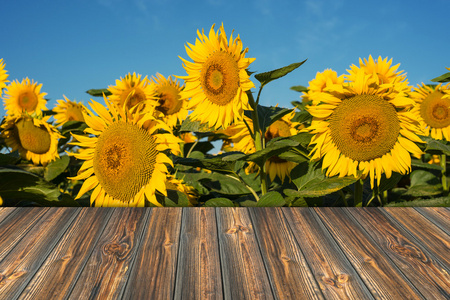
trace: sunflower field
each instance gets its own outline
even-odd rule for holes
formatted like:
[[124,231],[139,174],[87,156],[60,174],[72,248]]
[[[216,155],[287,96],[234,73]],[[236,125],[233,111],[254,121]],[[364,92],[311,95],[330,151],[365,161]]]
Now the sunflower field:
[[447,171],[447,157],[450,151],[450,72],[430,80],[437,83],[410,85],[404,72],[386,58],[369,56],[350,66],[346,74],[339,75],[330,68],[320,72],[305,85],[290,88],[299,92],[299,101],[291,102],[292,107],[261,106],[262,90],[270,88],[270,82],[281,78],[305,64],[307,59],[275,70],[257,74],[250,71],[254,58],[249,58],[239,36],[227,36],[223,24],[216,30],[214,24],[208,33],[197,31],[195,42],[185,45],[187,58],[179,58],[187,74],[165,76],[159,73],[149,76],[129,72],[107,88],[87,90],[92,99],[86,104],[63,97],[50,109],[40,83],[28,79],[8,81],[7,62],[0,58],[0,87],[5,113],[0,124],[0,206],[101,206],[130,207],[157,206],[406,206],[450,206]]

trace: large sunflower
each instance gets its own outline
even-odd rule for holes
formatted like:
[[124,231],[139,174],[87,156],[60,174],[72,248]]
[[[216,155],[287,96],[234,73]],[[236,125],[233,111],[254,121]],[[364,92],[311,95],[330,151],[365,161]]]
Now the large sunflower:
[[162,113],[162,118],[167,125],[172,128],[176,126],[178,123],[186,118],[188,114],[187,105],[187,99],[181,99],[180,94],[183,88],[179,82],[175,79],[170,76],[166,78],[157,72],[156,76],[151,79],[156,85],[156,100],[158,101],[158,105],[155,110]]
[[108,110],[97,102],[93,101],[89,104],[94,112],[86,108],[88,113],[84,115],[85,122],[89,127],[84,131],[95,136],[89,137],[72,134],[78,142],[71,143],[83,148],[77,153],[72,153],[76,158],[85,160],[74,180],[85,180],[76,198],[77,199],[89,190],[94,189],[90,197],[91,205],[100,206],[145,206],[145,198],[154,205],[161,206],[154,195],[158,191],[166,196],[166,175],[168,171],[165,164],[172,165],[172,162],[164,152],[169,149],[174,153],[178,153],[180,140],[170,133],[158,132],[162,129],[169,131],[168,127],[161,121],[153,118],[153,109],[147,110],[145,114],[132,114],[106,99],[105,100]]
[[[142,79],[140,74],[132,73],[134,74],[128,73],[124,78],[120,77],[120,80],[116,80],[116,86],[109,86],[108,89],[112,94],[108,98],[118,105],[123,107],[126,102],[126,110],[136,106],[139,103],[144,101],[146,105],[154,106],[157,105],[156,98],[155,89],[155,85],[148,81],[147,76]],[[140,106],[142,109],[146,106]]]
[[446,97],[446,93],[450,92],[450,83],[445,85],[439,84],[435,87],[426,85],[422,83],[422,86],[418,85],[410,94],[411,98],[414,99],[417,104],[412,111],[420,123],[421,128],[426,136],[430,136],[433,138],[441,140],[445,138],[448,141],[450,141],[450,97]]
[[177,77],[184,79],[186,85],[181,94],[182,98],[190,98],[188,109],[193,110],[190,116],[191,120],[198,120],[216,129],[220,127],[226,128],[234,121],[242,119],[244,110],[251,110],[246,92],[254,87],[246,70],[255,58],[245,58],[248,48],[244,49],[239,36],[233,40],[232,33],[228,42],[222,23],[220,29],[216,32],[213,25],[209,33],[209,37],[197,30],[198,36],[194,45],[188,43],[186,50],[193,63],[182,58],[183,66],[189,75]]
[[79,121],[84,122],[83,112],[85,109],[82,103],[78,103],[74,101],[69,100],[65,95],[63,95],[64,99],[57,100],[57,106],[52,110],[57,113],[54,116],[56,122],[56,126],[60,126],[69,121]]
[[24,78],[21,83],[17,80],[12,81],[5,91],[4,102],[5,109],[8,115],[19,115],[25,112],[29,114],[36,113],[36,115],[41,115],[43,110],[47,109],[45,105],[46,101],[43,97],[48,94],[40,91],[43,84],[37,84],[37,82],[31,81],[27,78]]
[[[222,132],[230,135],[230,140],[233,144],[231,149],[229,144],[227,149],[231,150],[240,151],[247,154],[253,153],[257,150],[254,141],[249,132],[247,126],[243,121],[239,121]],[[271,124],[267,129],[264,136],[266,143],[272,139],[278,137],[287,137],[295,135],[299,132],[300,123],[291,121],[296,112],[294,110],[287,114],[280,119]],[[297,164],[293,162],[282,159],[277,156],[273,156],[266,161],[265,168],[272,182],[277,176],[283,182],[286,177],[289,177],[291,171]],[[251,162],[246,169],[247,174],[258,170],[257,165]],[[250,126],[248,127],[253,128],[253,123],[251,119],[244,116],[245,122]]]
[[64,137],[59,134],[57,129],[50,124],[46,122],[50,117],[46,117],[42,119],[30,117],[29,115],[22,114],[24,115],[7,116],[4,123],[1,127],[3,130],[1,134],[5,139],[5,142],[7,146],[12,148],[12,151],[18,150],[21,157],[25,159],[30,160],[36,165],[40,164],[45,165],[59,157],[58,150],[58,139]]
[[[385,75],[395,73],[396,66],[382,72],[388,80],[380,81],[381,76],[375,72],[367,71],[367,66],[361,62],[361,68],[352,67],[352,71],[347,77],[347,82],[341,85],[335,85],[326,88],[320,97],[320,102],[307,107],[313,118],[311,126],[303,130],[314,134],[310,144],[315,145],[310,154],[313,161],[323,158],[322,167],[326,172],[327,177],[338,175],[341,177],[349,175],[365,178],[369,175],[373,189],[375,177],[378,185],[384,172],[389,179],[393,171],[404,174],[411,170],[411,153],[418,158],[423,153],[414,142],[423,142],[416,134],[420,134],[419,125],[414,116],[409,110],[414,104],[413,100],[407,97],[404,81],[406,77],[395,77]],[[387,63],[383,60],[378,62],[384,66]],[[374,70],[379,67],[371,66]]]
[[[5,65],[3,61],[3,58],[1,58],[0,61],[0,93],[3,87],[4,88],[6,87],[6,83],[9,82],[7,79],[9,75],[8,75],[6,70],[4,69],[5,67]],[[1,96],[1,92],[0,94]]]

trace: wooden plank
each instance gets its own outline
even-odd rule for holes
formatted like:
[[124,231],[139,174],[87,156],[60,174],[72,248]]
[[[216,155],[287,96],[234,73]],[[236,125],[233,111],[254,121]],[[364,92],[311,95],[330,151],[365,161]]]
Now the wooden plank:
[[450,273],[450,237],[443,231],[414,209],[406,207],[385,207],[382,212],[395,220],[411,233],[411,234],[418,242],[420,244],[430,252],[445,266],[446,270]]
[[323,295],[300,249],[280,208],[249,208],[250,215],[260,248],[265,265],[273,290],[275,298],[284,299],[323,299]]
[[417,210],[429,220],[431,221],[438,227],[447,234],[450,235],[450,211],[441,207],[415,207],[416,211]]
[[224,294],[224,299],[273,299],[273,296],[269,281],[260,252],[252,224],[246,208],[221,207],[216,209],[217,224],[220,250],[220,256],[222,271]]
[[79,277],[70,295],[71,299],[120,299],[130,274],[133,270],[133,264],[142,239],[142,234],[148,219],[150,210],[138,208],[123,208],[119,209],[115,209],[106,227],[86,265]]
[[172,299],[175,283],[175,278],[181,216],[182,208],[152,208],[149,220],[145,227],[142,237],[142,241],[123,295],[123,299]]
[[[382,249],[426,299],[450,299],[450,276],[444,269],[442,264],[410,235],[410,233],[389,219],[381,212],[382,208],[371,208],[369,209],[358,209],[346,210],[366,229],[369,234]],[[407,210],[414,210],[413,207]]]
[[35,223],[31,229],[17,244],[14,248],[0,263],[1,276],[0,283],[0,294],[2,299],[16,299],[33,277],[47,257],[57,243],[80,211],[78,208],[51,208]]
[[312,208],[283,208],[282,210],[303,253],[326,299],[373,299],[372,295],[347,258]]
[[18,209],[15,207],[0,207],[0,225],[1,227],[1,222],[6,218],[10,216],[11,214],[16,213],[14,212]]
[[2,261],[9,253],[20,240],[24,236],[28,233],[28,232],[34,225],[48,210],[48,208],[32,207],[34,208],[26,207],[22,207],[15,211],[7,218],[0,224],[0,261]]
[[76,281],[91,253],[98,239],[107,223],[114,208],[90,208],[84,207],[71,226],[49,256],[35,276],[19,298],[22,299],[65,299],[70,293]]
[[214,208],[210,207],[201,207],[196,209],[184,208],[183,212],[178,259],[178,264],[174,299],[222,299],[223,295],[218,242],[216,220]]
[[[321,207],[319,208],[314,208],[317,213],[343,251],[375,298],[382,299],[422,299],[423,297],[417,290],[392,262],[376,243],[360,225],[353,218],[349,218],[348,214],[344,213],[344,208],[340,208]],[[371,209],[369,208],[350,208],[353,209]]]

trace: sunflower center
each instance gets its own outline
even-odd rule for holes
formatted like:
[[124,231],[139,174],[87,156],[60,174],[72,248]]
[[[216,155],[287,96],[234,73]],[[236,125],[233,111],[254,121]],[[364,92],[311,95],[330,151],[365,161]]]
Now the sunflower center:
[[230,53],[223,51],[217,51],[207,58],[206,62],[203,64],[200,75],[202,88],[207,97],[211,102],[221,106],[227,105],[229,103],[234,99],[237,94],[240,80],[238,64]]
[[121,122],[117,122],[109,126],[99,137],[94,154],[93,165],[95,174],[99,182],[107,194],[118,200],[125,202],[131,201],[136,194],[140,191],[142,187],[149,183],[155,167],[157,153],[155,139],[143,129],[133,124]]
[[17,122],[14,128],[14,131],[19,140],[22,147],[28,151],[37,154],[43,154],[47,153],[50,148],[51,144],[51,136],[49,132],[43,127],[38,127],[34,125],[32,119],[22,119]]
[[420,105],[420,114],[426,124],[434,128],[442,128],[446,127],[450,125],[450,116],[449,112],[450,106],[450,99],[441,99],[445,95],[439,91],[434,91],[425,98]]
[[159,106],[156,107],[157,110],[162,112],[165,116],[170,115],[178,113],[182,107],[182,101],[180,101],[180,98],[179,93],[177,88],[173,86],[164,86],[159,90],[159,94],[158,98]]
[[331,117],[329,124],[332,140],[338,149],[347,157],[357,161],[367,161],[381,157],[392,149],[397,141],[400,130],[400,124],[395,107],[385,100],[375,95],[357,95],[345,100],[337,106]]
[[[286,137],[291,136],[289,124],[283,120],[277,120],[269,126],[270,127],[266,130],[265,137],[266,142],[267,142],[274,138],[279,137]],[[268,159],[273,162],[280,163],[287,162],[286,160],[282,159],[277,156],[272,156],[272,157]]]
[[22,109],[23,111],[32,112],[35,110],[38,104],[38,99],[35,93],[31,92],[30,90],[19,95],[18,99],[19,103],[19,105]]

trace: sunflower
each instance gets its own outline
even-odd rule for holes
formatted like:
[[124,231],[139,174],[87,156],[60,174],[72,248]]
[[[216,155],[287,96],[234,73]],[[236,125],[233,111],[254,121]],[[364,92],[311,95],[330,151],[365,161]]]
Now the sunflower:
[[4,69],[5,67],[5,65],[2,58],[1,60],[0,58],[0,93],[3,87],[4,88],[6,87],[6,83],[9,82],[7,79],[9,75],[8,75],[6,70]]
[[48,93],[41,93],[42,84],[37,84],[34,80],[30,81],[27,77],[20,82],[18,80],[12,81],[5,91],[4,102],[5,109],[8,115],[19,115],[25,112],[29,114],[36,113],[36,115],[41,115],[43,110],[47,109],[45,105],[47,101],[43,98]]
[[[341,177],[349,175],[364,178],[370,175],[371,185],[373,189],[375,177],[378,185],[384,172],[389,179],[393,171],[404,175],[411,170],[411,160],[410,153],[419,158],[422,152],[414,142],[424,142],[416,135],[421,133],[414,115],[410,110],[414,106],[414,101],[406,96],[407,87],[404,83],[405,77],[395,72],[397,66],[381,71],[390,82],[380,81],[381,76],[375,72],[368,71],[368,64],[374,70],[378,70],[382,67],[369,64],[366,60],[366,64],[362,63],[359,69],[353,67],[344,84],[327,87],[318,97],[320,102],[307,107],[313,118],[311,126],[303,130],[314,134],[311,140],[311,145],[315,145],[310,154],[313,161],[323,158],[322,167],[328,177],[337,175]],[[383,66],[387,65],[387,60],[378,61]],[[392,77],[393,72],[401,77]]]
[[183,88],[179,82],[175,79],[170,76],[167,78],[157,72],[156,77],[152,75],[151,81],[155,84],[156,94],[156,100],[158,101],[158,105],[156,107],[156,112],[162,113],[162,118],[167,125],[172,128],[176,126],[179,121],[185,120],[188,114],[187,105],[187,99],[181,99],[180,93]]
[[197,200],[199,196],[196,190],[192,187],[185,184],[183,180],[176,179],[173,175],[168,175],[166,181],[166,188],[169,190],[176,190],[185,194],[189,201],[189,206],[193,206],[197,204]]
[[78,103],[74,101],[69,100],[65,95],[63,95],[64,99],[57,100],[58,105],[52,110],[57,113],[54,117],[56,121],[56,126],[60,126],[69,121],[79,121],[84,122],[83,111],[84,113],[85,109],[82,103]]
[[58,139],[64,137],[59,134],[57,129],[47,122],[50,116],[41,119],[32,117],[25,114],[17,116],[7,116],[4,123],[1,127],[3,131],[1,135],[5,140],[6,145],[12,148],[12,151],[18,150],[21,157],[25,159],[30,160],[36,165],[40,164],[45,165],[59,157],[58,150]]
[[[154,106],[157,105],[155,97],[155,85],[150,83],[147,77],[141,79],[142,75],[134,73],[133,74],[129,73],[124,78],[120,77],[120,80],[116,80],[116,86],[109,86],[108,89],[112,94],[108,98],[116,104],[123,107],[126,102],[126,109],[129,109],[135,106],[139,103],[145,101],[146,105]],[[143,109],[146,106],[138,106]]]
[[[232,149],[228,144],[227,146],[229,150],[240,151],[247,154],[254,153],[256,149],[254,141],[249,132],[247,126],[243,121],[240,121],[226,129],[223,133],[235,133],[230,136],[230,140],[233,144]],[[287,137],[295,135],[299,132],[300,123],[291,121],[295,114],[294,110],[287,114],[280,119],[271,124],[267,129],[264,136],[266,143],[272,139],[278,137]],[[282,159],[277,156],[273,156],[266,161],[265,168],[272,182],[277,177],[279,177],[283,183],[286,176],[289,176],[290,172],[297,164],[293,162]],[[248,173],[252,173],[258,171],[258,166],[251,161],[245,171]],[[251,119],[247,117],[243,117],[251,129],[253,123]]]
[[188,43],[186,47],[187,54],[194,62],[190,62],[182,58],[183,66],[188,74],[187,76],[177,76],[185,81],[186,86],[181,93],[182,98],[190,98],[188,110],[193,110],[190,116],[191,120],[198,120],[216,129],[220,127],[226,128],[234,121],[242,119],[244,110],[253,110],[248,102],[247,91],[254,87],[246,70],[255,58],[244,58],[249,48],[243,48],[239,35],[234,40],[232,34],[228,40],[222,25],[216,33],[213,25],[209,33],[209,37],[197,30],[198,38],[194,45]]
[[441,83],[434,87],[432,86],[428,86],[422,83],[422,86],[418,85],[410,94],[410,97],[417,103],[412,111],[419,122],[424,135],[440,140],[445,139],[450,142],[450,97],[446,97],[446,93],[450,92],[450,83],[444,85]]
[[315,103],[320,102],[320,99],[317,99],[317,95],[321,95],[325,88],[329,87],[335,84],[342,85],[344,81],[344,75],[338,76],[336,71],[329,69],[327,69],[322,72],[317,72],[316,77],[312,80],[308,82],[309,85],[307,93],[303,92],[302,98],[303,102],[313,101]]
[[[92,100],[89,104],[94,112],[86,108],[87,113],[84,113],[84,120],[89,127],[84,131],[93,137],[72,134],[78,142],[70,143],[83,148],[79,152],[70,154],[79,159],[85,160],[76,177],[69,178],[75,180],[85,180],[76,198],[77,199],[90,190],[94,189],[90,197],[91,205],[100,206],[144,206],[146,200],[157,206],[161,206],[155,197],[156,190],[166,196],[166,175],[168,171],[165,164],[172,165],[172,162],[163,151],[169,150],[178,154],[180,140],[170,133],[159,131],[164,130],[171,131],[161,120],[156,120],[153,116],[153,108],[146,108],[144,114],[133,114],[105,98],[107,109],[102,105]],[[139,107],[137,111],[144,112]]]

